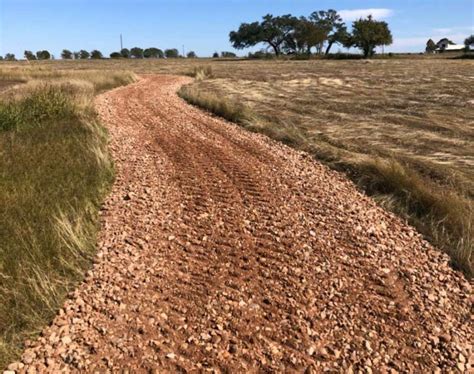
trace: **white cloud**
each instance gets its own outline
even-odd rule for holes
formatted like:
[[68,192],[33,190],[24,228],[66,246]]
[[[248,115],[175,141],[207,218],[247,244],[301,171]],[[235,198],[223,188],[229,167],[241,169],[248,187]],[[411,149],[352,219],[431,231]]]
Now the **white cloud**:
[[367,9],[362,9],[342,10],[338,11],[339,15],[346,21],[352,21],[372,15],[376,19],[383,19],[389,17],[394,13],[392,9],[382,8],[371,8]]

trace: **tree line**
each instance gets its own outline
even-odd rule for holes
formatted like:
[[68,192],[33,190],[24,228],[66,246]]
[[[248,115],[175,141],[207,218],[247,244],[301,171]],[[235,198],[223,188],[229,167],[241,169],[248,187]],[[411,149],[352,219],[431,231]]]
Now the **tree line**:
[[392,35],[387,23],[383,21],[375,21],[372,16],[354,21],[352,25],[352,32],[349,32],[340,15],[333,8],[326,11],[322,10],[313,12],[309,17],[296,17],[289,14],[281,16],[265,15],[262,20],[250,23],[242,23],[237,31],[230,31],[229,38],[234,48],[241,49],[255,46],[262,43],[267,45],[273,52],[277,56],[284,54],[304,54],[311,55],[314,49],[316,54],[329,54],[334,44],[339,44],[347,48],[354,47],[359,48],[363,53],[365,57],[371,57],[375,52],[375,47],[392,44]]
[[[124,48],[119,52],[113,52],[108,56],[113,59],[124,58],[133,58],[137,59],[150,58],[177,58],[184,57],[179,54],[179,50],[175,48],[162,50],[154,47],[144,49],[137,47],[135,47],[130,49]],[[88,50],[73,51],[75,52],[65,49],[61,53],[61,58],[67,60],[74,59],[78,60],[93,59],[103,59],[104,57],[101,51],[97,50],[87,51]],[[48,50],[41,50],[34,53],[29,50],[24,50],[24,58],[29,61],[38,60],[45,60],[54,59],[54,56]],[[16,57],[15,54],[7,53],[4,58],[0,55],[0,60],[15,61]],[[186,58],[197,58],[195,51],[191,51],[186,54]]]

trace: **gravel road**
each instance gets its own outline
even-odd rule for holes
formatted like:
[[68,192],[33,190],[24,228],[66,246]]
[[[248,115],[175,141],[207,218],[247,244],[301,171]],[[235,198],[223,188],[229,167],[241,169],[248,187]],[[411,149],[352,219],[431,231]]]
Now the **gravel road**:
[[375,373],[416,372],[469,372],[470,367],[472,328],[472,285],[448,266],[448,258],[430,246],[415,230],[356,190],[352,182],[317,162],[307,155],[188,106],[175,92],[191,79],[171,76],[145,76],[137,83],[105,93],[97,99],[97,109],[112,138],[110,146],[118,177],[101,213],[102,228],[95,265],[39,339],[29,342],[20,362],[10,365],[9,370],[32,373],[81,372],[129,370],[134,373],[162,372],[293,372],[316,373],[324,371]]

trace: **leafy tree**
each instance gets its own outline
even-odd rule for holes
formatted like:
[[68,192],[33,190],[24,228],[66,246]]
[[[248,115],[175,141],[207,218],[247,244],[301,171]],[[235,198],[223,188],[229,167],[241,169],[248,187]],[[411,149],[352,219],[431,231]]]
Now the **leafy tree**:
[[64,49],[61,54],[61,58],[64,59],[72,59],[73,55],[73,54],[70,50]]
[[382,45],[390,45],[393,41],[391,33],[387,23],[383,21],[375,21],[370,14],[366,19],[360,19],[353,22],[353,30],[352,35],[348,39],[345,46],[354,46],[362,50],[365,58],[370,57],[374,55],[375,51],[375,47]]
[[215,58],[219,58],[219,53],[218,52],[214,52],[212,57]]
[[230,41],[235,49],[242,49],[256,45],[260,43],[266,43],[273,49],[276,56],[281,55],[281,48],[284,42],[287,41],[294,29],[297,22],[296,18],[290,15],[287,15],[275,17],[269,14],[263,17],[262,22],[242,23],[237,31],[232,31],[229,35]]
[[197,56],[195,52],[193,51],[191,51],[187,53],[187,58],[197,58]]
[[16,59],[15,54],[11,53],[7,53],[4,58],[7,61],[16,61]]
[[179,51],[176,49],[167,49],[166,48],[165,53],[166,58],[178,58],[179,56]]
[[327,31],[318,24],[309,20],[302,16],[296,23],[291,38],[286,39],[283,49],[289,53],[299,53],[306,52],[309,56],[312,47],[322,46],[327,37]]
[[466,50],[469,50],[470,49],[473,44],[474,46],[474,34],[472,35],[471,35],[465,39],[464,43],[466,47]]
[[426,53],[432,53],[436,50],[437,46],[432,39],[429,39],[426,44],[426,48],[425,49]]
[[90,57],[90,53],[88,51],[84,50],[80,50],[79,53],[79,59],[88,59]]
[[0,61],[2,61],[4,59],[3,56],[0,55]]
[[157,48],[152,47],[150,48],[145,49],[143,53],[145,58],[164,58],[164,53],[162,50]]
[[26,50],[24,52],[24,56],[27,60],[32,61],[30,60],[35,60],[37,59],[35,55],[32,51]]
[[[326,35],[326,39],[328,43],[326,49],[325,54],[328,55],[333,44],[337,43],[342,44],[346,41],[348,33],[347,34],[347,29],[342,19],[338,13],[334,9],[330,9],[326,11],[321,10],[321,11],[314,12],[310,15],[309,19],[318,26],[325,31]],[[322,44],[318,50],[322,51]]]
[[123,56],[119,53],[121,52],[112,52],[109,56],[111,57],[109,58],[116,59],[120,58]]
[[224,58],[235,58],[238,56],[235,53],[227,51],[222,51],[221,53],[221,57]]
[[90,57],[92,59],[101,59],[103,58],[103,54],[98,50],[93,50],[92,52],[91,50]]
[[51,57],[50,52],[46,50],[41,50],[43,51],[38,51],[36,52],[36,56],[38,60],[49,60]]
[[120,52],[122,57],[125,58],[130,58],[130,50],[126,48],[123,48]]
[[73,58],[75,59],[79,59],[80,57],[80,52],[75,51],[74,53],[73,51]]
[[144,53],[143,49],[138,47],[135,47],[130,50],[130,56],[137,59],[142,59],[144,57]]

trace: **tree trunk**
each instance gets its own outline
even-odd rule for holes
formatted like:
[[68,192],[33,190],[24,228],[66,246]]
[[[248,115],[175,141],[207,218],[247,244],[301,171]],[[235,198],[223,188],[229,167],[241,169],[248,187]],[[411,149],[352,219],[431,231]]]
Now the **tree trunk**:
[[327,48],[325,52],[325,55],[328,55],[331,48],[334,42],[328,42],[328,44]]

